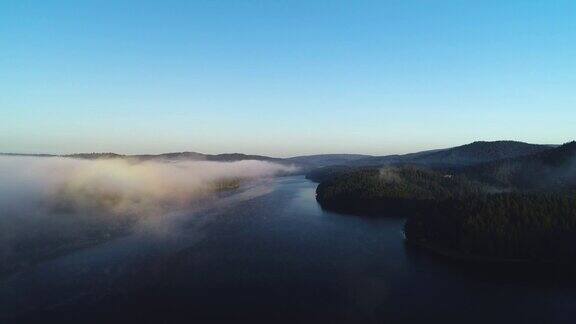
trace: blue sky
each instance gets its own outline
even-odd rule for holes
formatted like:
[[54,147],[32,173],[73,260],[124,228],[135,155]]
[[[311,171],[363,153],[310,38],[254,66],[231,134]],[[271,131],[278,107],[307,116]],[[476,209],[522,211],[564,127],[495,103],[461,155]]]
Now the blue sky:
[[238,152],[283,156],[317,153],[352,153],[389,154],[452,146],[478,140],[511,139],[539,143],[561,143],[576,138],[576,1],[406,1],[41,1],[5,0],[0,2],[0,151],[58,153],[86,151],[113,151],[123,153],[153,153],[190,150],[209,153]]

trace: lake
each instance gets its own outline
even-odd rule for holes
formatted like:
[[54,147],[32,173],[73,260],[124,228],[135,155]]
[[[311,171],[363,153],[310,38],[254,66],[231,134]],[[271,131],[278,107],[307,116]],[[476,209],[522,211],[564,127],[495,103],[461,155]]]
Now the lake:
[[146,226],[132,235],[114,240],[42,263],[29,270],[0,279],[0,318],[3,322],[52,321],[100,322],[110,318],[148,322],[245,322],[420,323],[424,322],[455,323],[573,323],[576,318],[576,282],[571,270],[546,267],[479,265],[455,262],[406,245],[402,233],[404,219],[395,217],[376,219],[336,214],[322,210],[315,200],[316,184],[298,176],[278,178],[253,183],[237,191],[226,193],[188,212],[162,216],[166,221]]

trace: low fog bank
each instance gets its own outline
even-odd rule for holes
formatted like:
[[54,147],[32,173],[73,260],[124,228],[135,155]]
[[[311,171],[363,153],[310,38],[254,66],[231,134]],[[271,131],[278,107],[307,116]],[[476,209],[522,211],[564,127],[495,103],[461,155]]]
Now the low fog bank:
[[77,248],[94,244],[129,231],[140,223],[161,220],[165,214],[190,208],[201,199],[209,197],[218,191],[237,187],[241,181],[291,173],[296,171],[295,167],[262,161],[214,162],[207,161],[139,162],[119,159],[99,160],[87,160],[53,157],[18,157],[2,156],[0,162],[0,273],[18,269],[36,261]]

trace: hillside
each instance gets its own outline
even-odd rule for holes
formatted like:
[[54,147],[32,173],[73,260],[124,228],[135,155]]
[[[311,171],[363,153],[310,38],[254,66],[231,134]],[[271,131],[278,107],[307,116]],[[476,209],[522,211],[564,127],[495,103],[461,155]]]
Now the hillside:
[[494,141],[492,142],[478,141],[472,143],[420,156],[413,158],[410,162],[429,165],[442,165],[455,166],[472,165],[505,159],[519,157],[549,150],[552,146],[534,144],[512,141]]
[[393,155],[367,158],[354,161],[348,165],[359,166],[377,166],[395,164],[413,164],[437,167],[460,167],[479,164],[499,160],[524,156],[548,150],[554,147],[549,145],[542,145],[513,141],[494,141],[490,142],[482,141],[478,141],[468,144],[446,149],[433,150],[401,155]]
[[348,164],[358,160],[372,157],[368,155],[356,154],[320,154],[316,155],[298,156],[285,159],[287,161],[312,167],[322,167],[326,166]]
[[516,158],[502,160],[470,167],[464,169],[463,173],[470,177],[486,183],[507,189],[527,191],[540,190],[552,191],[576,189],[576,142],[573,141],[558,147],[550,149],[530,155]]
[[418,152],[401,155],[395,154],[397,155],[376,156],[355,160],[346,165],[357,167],[373,167],[387,165],[405,163],[413,160],[421,156],[429,155],[429,154],[441,151],[444,149],[436,149],[434,150],[429,150]]
[[176,152],[172,153],[166,153],[155,155],[139,155],[125,156],[128,157],[144,160],[182,160],[205,161],[232,162],[246,160],[254,160],[276,162],[282,163],[285,160],[281,159],[258,155],[249,155],[238,153],[228,153],[212,155],[195,152]]
[[229,162],[247,160],[252,160],[267,161],[281,163],[288,163],[289,161],[284,159],[258,155],[250,155],[238,153],[228,153],[212,155],[195,152],[177,152],[157,154],[148,154],[128,155],[113,153],[111,152],[97,153],[91,152],[93,153],[78,153],[61,155],[45,154],[28,154],[6,153],[0,153],[0,155],[7,156],[19,156],[42,157],[61,157],[81,159],[88,159],[92,160],[99,159],[116,159],[120,158],[125,159],[132,159],[141,161],[150,160],[180,160],[203,161],[212,161]]
[[61,157],[66,157],[80,159],[90,159],[92,160],[97,159],[109,159],[124,158],[128,156],[109,152],[106,153],[78,153],[74,154],[64,155]]
[[286,160],[279,158],[274,158],[266,156],[256,155],[249,155],[238,153],[226,153],[224,154],[210,155],[206,155],[206,160],[211,161],[230,162],[234,161],[249,160],[253,160],[266,161],[273,162],[282,163]]

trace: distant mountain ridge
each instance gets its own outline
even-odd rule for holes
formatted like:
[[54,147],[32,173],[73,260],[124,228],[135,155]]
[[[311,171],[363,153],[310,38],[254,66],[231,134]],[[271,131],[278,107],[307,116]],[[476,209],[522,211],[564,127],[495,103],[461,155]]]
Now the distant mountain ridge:
[[571,189],[572,190],[576,189],[576,140],[551,149],[525,156],[500,160],[465,168],[462,172],[471,178],[474,178],[504,188],[511,188],[529,190],[550,190],[553,188],[561,190]]
[[50,154],[29,154],[7,153],[0,153],[0,155],[9,156],[24,156],[47,157],[62,157],[84,159],[126,159],[149,160],[182,160],[205,161],[231,161],[252,160],[256,160],[276,162],[281,162],[285,160],[281,158],[274,158],[266,156],[256,155],[249,155],[238,153],[228,153],[212,155],[195,152],[179,152],[156,154],[130,155],[126,155],[109,152],[105,152],[103,153],[80,153],[60,155]]
[[226,153],[213,155],[194,152],[180,152],[176,153],[167,153],[155,155],[149,155],[145,156],[141,155],[130,156],[135,158],[144,159],[178,160],[212,161],[229,162],[247,160],[254,160],[276,162],[283,162],[284,159],[265,156],[259,155],[250,155],[239,153]]
[[353,166],[379,166],[398,163],[407,162],[422,156],[445,150],[447,149],[436,149],[434,150],[428,150],[419,152],[411,153],[400,155],[399,154],[380,156],[373,156],[366,158],[355,160],[346,165]]
[[542,145],[513,141],[496,141],[490,142],[482,141],[478,141],[472,143],[418,157],[414,161],[416,162],[434,164],[432,163],[455,165],[469,165],[529,155],[547,150],[553,147],[546,145]]
[[557,146],[551,145],[530,144],[516,141],[477,141],[472,143],[451,148],[430,150],[401,155],[374,156],[358,154],[324,154],[300,156],[285,158],[277,158],[260,155],[250,155],[239,153],[209,154],[194,152],[178,152],[158,154],[130,155],[125,155],[113,153],[82,153],[62,155],[38,154],[20,154],[0,153],[0,155],[23,156],[55,156],[86,159],[98,159],[127,158],[141,160],[161,160],[165,161],[180,160],[205,161],[220,161],[225,162],[247,160],[255,160],[298,165],[310,170],[314,168],[334,166],[363,167],[378,166],[398,164],[410,164],[428,166],[466,167],[489,162],[520,157],[546,151]]
[[530,144],[516,141],[477,141],[472,143],[451,148],[445,149],[426,151],[402,155],[394,155],[355,160],[349,165],[358,166],[373,166],[395,164],[415,164],[431,166],[467,166],[499,160],[523,156],[545,151],[556,146],[553,145]]
[[357,154],[319,154],[317,155],[313,155],[299,156],[288,158],[285,160],[301,164],[303,164],[315,167],[322,167],[326,166],[344,164],[363,159],[373,157],[369,155]]

